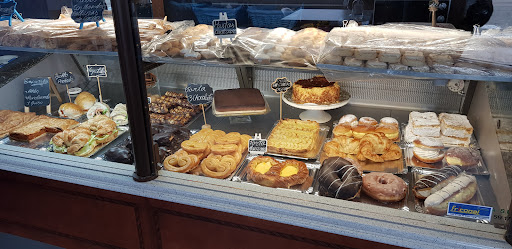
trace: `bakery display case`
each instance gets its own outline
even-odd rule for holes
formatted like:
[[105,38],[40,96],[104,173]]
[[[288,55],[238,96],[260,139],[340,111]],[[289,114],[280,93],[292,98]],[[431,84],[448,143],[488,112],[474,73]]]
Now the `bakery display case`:
[[[510,202],[510,84],[512,80],[511,29],[505,21],[493,16],[475,26],[472,32],[450,26],[450,19],[432,23],[440,4],[433,0],[424,19],[382,21],[381,1],[363,1],[282,3],[158,1],[153,0],[153,18],[136,10],[145,1],[107,1],[98,23],[84,22],[82,28],[73,18],[77,7],[63,8],[58,19],[37,19],[13,20],[13,24],[0,23],[0,48],[3,54],[0,123],[4,137],[0,141],[0,166],[3,171],[33,176],[232,215],[233,220],[209,222],[243,230],[255,230],[246,218],[328,233],[336,236],[403,247],[482,248],[502,248],[508,245],[503,237]],[[175,226],[165,227],[161,214],[149,213],[158,222],[140,227],[141,234],[157,229],[159,247],[169,246],[162,237]],[[50,99],[50,105],[27,106],[27,100]],[[182,210],[165,213],[206,221]],[[192,241],[176,238],[176,245],[199,245]],[[303,243],[326,246],[321,238]],[[194,229],[185,229],[183,238],[194,235]],[[226,247],[235,241],[228,239],[219,243]],[[44,96],[31,93],[44,88]],[[275,237],[286,237],[286,233],[274,233]],[[192,228],[201,226],[187,220]],[[338,241],[328,246],[345,245]]]

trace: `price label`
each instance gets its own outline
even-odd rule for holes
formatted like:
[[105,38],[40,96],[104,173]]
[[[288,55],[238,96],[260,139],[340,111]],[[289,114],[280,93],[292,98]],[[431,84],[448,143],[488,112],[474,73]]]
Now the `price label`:
[[87,69],[88,77],[107,77],[107,73],[106,66],[104,65],[86,65]]
[[292,83],[285,77],[281,77],[283,78],[277,78],[271,85],[271,87],[277,94],[284,93],[292,86]]
[[16,2],[14,1],[4,1],[0,2],[0,16],[4,18],[3,19],[1,20],[6,20],[5,18],[7,18],[11,17],[14,13],[16,5]]
[[254,137],[254,139],[250,139],[248,142],[248,149],[249,153],[254,154],[263,154],[267,152],[267,140],[265,139],[261,139],[261,133],[256,133]]
[[189,85],[185,88],[186,96],[187,94],[187,99],[190,103],[194,105],[207,104],[211,103],[213,100],[213,91],[211,87],[207,84],[187,84]]
[[50,104],[50,89],[49,80],[48,76],[43,78],[26,78],[24,81],[24,107],[41,106],[46,106]]
[[237,30],[237,23],[236,19],[225,19],[227,20],[215,19],[217,20],[213,20],[212,24],[214,32],[214,35],[220,38],[233,38],[236,36]]
[[75,78],[73,74],[70,72],[64,72],[56,74],[55,75],[55,79],[57,84],[65,85],[69,84],[73,82]]
[[475,205],[460,203],[450,202],[447,211],[447,215],[452,216],[456,216],[474,219],[490,221],[491,219],[492,212],[493,208],[491,207]]
[[105,8],[106,4],[105,5],[105,0],[72,0],[72,12],[71,17],[76,23],[93,22],[97,22],[103,19],[103,12]]

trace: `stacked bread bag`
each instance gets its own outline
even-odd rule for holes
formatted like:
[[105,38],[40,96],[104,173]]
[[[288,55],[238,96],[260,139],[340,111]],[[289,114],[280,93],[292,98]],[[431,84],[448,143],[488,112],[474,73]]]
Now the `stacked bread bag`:
[[460,55],[471,34],[464,31],[433,27],[408,24],[384,24],[386,25],[336,28],[330,30],[320,57],[320,63],[343,65],[347,66],[399,70],[411,70],[421,72],[453,73],[453,63]]

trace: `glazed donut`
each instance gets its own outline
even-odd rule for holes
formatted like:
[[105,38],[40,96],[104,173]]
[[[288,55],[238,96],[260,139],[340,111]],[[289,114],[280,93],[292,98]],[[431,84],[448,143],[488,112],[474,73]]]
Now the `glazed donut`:
[[193,169],[198,166],[200,160],[199,160],[198,156],[193,154],[189,154],[185,151],[181,149],[175,153],[165,158],[163,164],[166,169],[170,171],[184,173],[189,171]]
[[476,192],[477,188],[476,177],[462,173],[450,183],[444,187],[440,190],[429,196],[425,199],[424,204],[426,210],[429,213],[437,215],[445,215],[449,204],[451,202],[465,203],[472,199]]
[[394,175],[390,173],[372,172],[367,174],[362,177],[363,185],[363,192],[374,199],[384,202],[394,202],[402,200],[406,196],[407,186],[404,180],[399,177]]
[[222,179],[227,178],[236,168],[237,164],[236,159],[232,156],[228,155],[224,156],[211,154],[201,162],[200,166],[202,171],[204,175],[215,178]]
[[463,171],[457,166],[445,166],[438,171],[423,177],[416,182],[412,190],[416,197],[420,199],[424,199],[443,188],[455,179]]
[[319,181],[319,194],[323,196],[333,197],[338,199],[351,200],[358,196],[360,192],[362,184],[362,178],[356,167],[346,160],[339,157],[331,157],[325,160],[324,160],[320,169],[318,181]]
[[207,149],[209,145],[207,143],[196,141],[190,140],[186,140],[181,143],[181,148],[187,152],[190,153],[195,154],[199,154],[203,153]]
[[236,132],[233,132],[229,133],[216,139],[215,140],[215,144],[239,144],[241,140],[241,136],[240,133]]
[[216,144],[211,146],[211,153],[218,155],[227,155],[238,151],[239,150],[238,145],[234,144]]
[[280,163],[271,158],[271,157],[259,156],[250,161],[248,168],[248,178],[254,182],[261,185],[271,187],[288,188],[295,185],[303,184],[309,175],[309,171],[304,162],[293,160],[288,160]]

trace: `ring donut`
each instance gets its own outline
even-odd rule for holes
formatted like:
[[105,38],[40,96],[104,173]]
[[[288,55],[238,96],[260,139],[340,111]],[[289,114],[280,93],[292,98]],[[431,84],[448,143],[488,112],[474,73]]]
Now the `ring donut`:
[[264,156],[259,156],[250,161],[248,168],[248,178],[258,184],[265,186],[271,187],[288,188],[292,186],[304,183],[309,175],[309,171],[305,163],[295,160],[287,160],[283,162],[279,162],[270,157]]
[[390,173],[372,172],[367,174],[362,177],[363,184],[362,188],[363,192],[374,199],[384,202],[394,202],[402,200],[406,196],[407,186],[404,180],[397,176]]
[[324,160],[320,169],[318,181],[319,181],[319,194],[323,196],[333,197],[338,199],[351,200],[358,196],[360,192],[362,184],[362,179],[361,175],[358,171],[358,168],[345,159],[338,157],[331,157],[325,160]]

